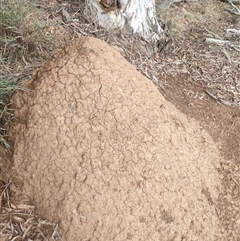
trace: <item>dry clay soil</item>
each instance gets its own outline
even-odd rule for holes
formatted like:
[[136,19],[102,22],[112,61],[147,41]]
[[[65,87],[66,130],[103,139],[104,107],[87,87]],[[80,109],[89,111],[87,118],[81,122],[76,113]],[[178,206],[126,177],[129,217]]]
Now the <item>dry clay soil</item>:
[[[50,153],[48,148],[55,144],[53,144],[47,139],[42,138],[43,134],[41,132],[45,131],[49,135],[47,138],[51,137],[55,140],[54,135],[59,135],[60,139],[66,140],[65,146],[72,146],[76,147],[75,150],[70,150],[70,154],[74,152],[78,153],[78,148],[75,143],[66,142],[73,139],[79,144],[79,137],[82,141],[82,136],[85,130],[90,130],[83,126],[77,137],[72,138],[70,131],[69,133],[70,137],[66,139],[66,133],[68,133],[65,129],[68,129],[68,123],[63,124],[65,120],[60,120],[55,118],[55,114],[60,116],[60,112],[56,112],[52,109],[46,110],[48,107],[48,98],[46,94],[46,87],[44,87],[45,99],[35,113],[41,113],[42,109],[46,114],[46,118],[42,120],[46,126],[43,130],[38,129],[37,134],[30,133],[36,131],[25,132],[28,134],[22,134],[28,129],[27,120],[28,116],[32,118],[29,111],[32,108],[27,108],[31,105],[36,106],[36,101],[34,102],[32,97],[30,96],[21,97],[21,101],[19,102],[19,106],[24,106],[26,101],[26,109],[18,113],[19,117],[23,116],[21,127],[25,131],[19,131],[16,127],[15,131],[20,134],[17,138],[23,139],[20,145],[20,150],[28,145],[32,147],[31,153],[19,154],[18,160],[28,157],[25,161],[25,164],[19,162],[20,167],[16,166],[17,173],[19,174],[18,169],[23,171],[20,175],[20,179],[25,179],[25,182],[29,182],[30,175],[30,171],[34,170],[38,168],[41,178],[33,175],[40,175],[38,174],[33,174],[31,185],[24,186],[24,192],[32,196],[39,191],[34,189],[39,185],[39,180],[41,180],[40,187],[49,187],[46,196],[42,195],[38,198],[34,200],[36,202],[40,212],[44,216],[46,216],[54,221],[60,222],[60,227],[66,240],[74,240],[74,235],[79,234],[79,237],[75,240],[84,240],[88,238],[86,233],[91,237],[96,236],[95,240],[113,240],[115,236],[117,240],[131,239],[134,240],[144,240],[144,235],[148,236],[145,240],[221,240],[231,240],[236,241],[240,240],[240,181],[240,158],[240,146],[239,142],[240,138],[240,109],[228,107],[218,103],[210,98],[205,98],[200,100],[197,98],[191,98],[185,95],[184,89],[196,93],[204,92],[204,88],[192,84],[186,81],[186,77],[180,75],[166,80],[171,88],[167,88],[162,93],[166,99],[165,100],[160,96],[152,99],[148,96],[152,96],[152,92],[156,94],[153,86],[149,87],[150,83],[146,84],[149,80],[138,81],[143,77],[137,75],[138,80],[136,81],[138,88],[143,89],[138,85],[143,85],[146,90],[140,90],[144,93],[145,97],[134,98],[135,103],[141,108],[137,114],[139,116],[144,119],[143,115],[148,116],[149,111],[145,111],[146,100],[150,106],[152,111],[160,109],[161,116],[151,114],[160,119],[164,122],[164,127],[158,123],[155,128],[159,129],[156,133],[162,132],[162,140],[157,140],[161,143],[160,147],[157,145],[151,145],[158,158],[159,152],[155,150],[162,150],[164,151],[160,154],[168,158],[160,158],[163,160],[168,160],[169,164],[160,163],[160,166],[153,160],[153,166],[157,165],[155,172],[151,165],[145,167],[152,170],[148,171],[150,178],[146,177],[145,173],[143,176],[142,172],[146,173],[144,168],[135,163],[133,157],[133,163],[126,163],[126,160],[132,159],[132,154],[128,154],[125,145],[131,148],[133,148],[131,153],[136,153],[137,148],[134,148],[130,140],[129,143],[121,140],[117,150],[123,153],[123,157],[126,154],[129,158],[122,161],[123,158],[119,158],[119,163],[114,163],[115,167],[112,167],[108,165],[102,164],[102,160],[109,160],[107,161],[116,160],[117,155],[110,150],[111,156],[111,160],[103,155],[103,159],[98,159],[99,163],[91,162],[90,164],[89,157],[90,153],[86,151],[90,149],[92,145],[87,143],[85,148],[86,154],[82,155],[83,160],[88,160],[87,167],[88,168],[76,165],[75,157],[70,157],[72,158],[70,162],[74,170],[64,177],[63,173],[71,169],[64,166],[61,173],[55,173],[59,166],[53,166],[51,170],[55,177],[49,176],[50,179],[46,181],[42,181],[42,174],[46,172],[47,168],[46,169],[47,162],[39,161],[39,156],[40,156],[38,148],[42,149],[41,155],[44,154],[40,159],[44,159],[44,155]],[[199,161],[203,160],[200,166],[198,160],[195,167],[192,167],[189,163],[193,156],[192,151],[187,152],[188,157],[184,162],[168,157],[169,153],[174,156],[179,156],[179,151],[189,150],[189,145],[182,140],[179,140],[171,145],[165,143],[167,138],[166,131],[171,137],[168,139],[172,139],[172,133],[176,132],[177,137],[183,139],[188,134],[189,128],[195,133],[190,135],[195,143],[194,149],[198,149],[197,152],[202,153]],[[85,200],[81,202],[71,201],[75,196],[69,191],[69,187],[73,188],[75,186],[74,182],[84,182],[84,186],[95,187],[95,190],[90,189],[89,193],[87,197],[87,204]],[[62,66],[69,62],[58,55],[56,59],[62,59],[55,62],[56,63],[50,61],[51,65],[47,67],[49,63],[43,67],[44,71],[40,71],[36,74],[31,89],[40,88],[41,83],[37,88],[36,82],[40,79],[46,79],[41,81],[46,82],[47,77],[44,75],[45,69],[50,69],[54,66]],[[94,180],[89,179],[90,183],[84,181],[91,165],[94,170],[101,165],[109,167],[100,176],[99,172]],[[52,95],[50,102],[52,101],[58,92],[63,98],[62,89],[65,85],[58,84],[56,85],[52,83],[57,79],[54,76],[51,82],[52,88],[49,87],[49,95]],[[68,99],[70,102],[61,105],[63,110],[67,108],[67,114],[68,114],[81,109],[72,99]],[[58,122],[59,128],[64,126],[63,133],[53,128],[53,124],[49,125],[49,119],[52,113],[52,122],[50,123]],[[203,138],[210,144],[210,156],[206,151],[207,147],[203,147],[205,142],[200,143],[198,138],[201,139],[202,135],[207,135]],[[89,116],[88,123],[94,122],[94,117],[91,112],[93,109],[88,110],[88,106],[86,109]],[[114,61],[107,60],[113,66],[120,64],[114,53]],[[157,185],[159,181],[156,176],[157,169],[162,176],[162,180],[161,185]],[[111,172],[114,170],[119,175],[118,177],[106,175],[106,171]],[[98,237],[102,233],[98,230],[105,230],[109,223],[111,223],[111,228],[104,232],[102,237]],[[103,175],[109,178],[107,183],[106,180],[99,183],[98,179]],[[91,213],[91,221],[85,220],[85,216],[84,212]],[[174,104],[185,116],[179,113],[172,105],[165,101],[167,100]],[[32,167],[27,168],[29,161],[35,158],[35,162]],[[139,189],[139,195],[131,195],[131,190],[138,190],[137,185]],[[183,14],[176,14],[173,8],[174,13],[172,18],[174,23],[174,18],[178,18]],[[145,148],[145,155],[150,156],[152,151]],[[109,81],[114,78],[104,74],[104,79]],[[161,193],[161,200],[154,194],[150,194],[151,190],[154,193]],[[76,224],[81,219],[81,229],[76,228]],[[182,123],[184,128],[180,132],[181,126],[176,128],[177,123]],[[129,103],[125,106],[130,110],[135,109]],[[32,137],[27,141],[27,144],[23,144],[27,135]],[[71,212],[75,213],[71,218],[64,214]],[[56,155],[60,155],[63,160],[65,157],[58,150]],[[117,197],[119,204],[115,205],[116,202],[110,201]],[[134,68],[131,68],[129,77],[136,74],[133,74]],[[67,91],[65,98],[68,93],[72,93],[72,90],[66,88],[65,91]],[[184,172],[188,174],[187,177],[182,176],[182,166]],[[125,75],[129,66],[124,64]],[[38,142],[33,138],[37,138],[43,146],[39,147]],[[162,112],[162,107],[163,102],[166,109],[165,112]],[[179,175],[181,176],[180,180],[186,178],[185,183],[181,181],[179,183]],[[139,133],[139,126],[134,121],[135,125],[138,130],[136,133]],[[104,217],[103,219],[95,221],[98,216]],[[215,7],[218,2],[209,1],[209,3],[214,4]],[[152,125],[156,122],[156,118],[152,118]],[[143,156],[139,158],[148,162],[151,158],[145,160]],[[66,178],[66,188],[62,189],[62,188]],[[139,141],[142,137],[137,135],[136,140]],[[84,174],[82,177],[78,175],[82,170]],[[109,139],[108,134],[100,138],[104,138]],[[64,196],[69,196],[70,200],[65,200]],[[104,71],[109,74],[111,68]],[[53,196],[50,192],[56,188]],[[123,227],[132,227],[127,231]],[[128,87],[127,90],[133,88],[127,83]],[[102,56],[102,53],[100,53],[104,60],[107,53]],[[64,103],[64,101],[60,98],[59,103]],[[216,26],[222,24],[222,22],[218,23],[216,21]],[[90,87],[83,90],[90,90],[93,88],[89,86]],[[61,193],[60,190],[65,190],[66,193]],[[99,194],[94,196],[93,192],[97,192]],[[107,196],[101,199],[99,195]],[[62,153],[69,152],[63,149]],[[97,210],[91,209],[94,205]],[[61,52],[63,56],[68,53]],[[122,167],[117,171],[118,165]],[[71,71],[66,75],[71,76]],[[54,88],[56,92],[53,94],[52,91]],[[136,180],[131,180],[133,175]],[[93,129],[88,133],[94,133]],[[105,194],[109,192],[111,197]],[[170,128],[171,124],[176,127]],[[129,197],[122,200],[121,198],[123,197]],[[82,190],[80,190],[80,194],[83,195]],[[107,91],[108,96],[111,91]],[[34,123],[39,123],[40,119]],[[124,167],[126,172],[124,177]],[[123,176],[120,176],[121,172],[123,172]],[[34,179],[38,184],[34,184]],[[204,155],[208,157],[205,160]],[[145,193],[148,197],[142,195]],[[67,208],[64,210],[64,204]],[[126,115],[124,111],[120,111]],[[147,133],[149,129],[145,129]],[[97,139],[95,135],[93,139]],[[195,172],[197,168],[199,172]],[[121,181],[117,181],[120,177]],[[156,184],[156,188],[152,186]],[[109,213],[113,213],[111,217]],[[118,219],[114,219],[117,215]],[[114,224],[113,220],[117,220]],[[73,90],[78,89],[73,87]],[[56,98],[55,105],[58,99]],[[152,127],[151,128],[152,130],[156,130]],[[55,74],[57,77],[57,70]],[[159,124],[161,128],[157,127]],[[123,236],[117,236],[117,234],[121,235]],[[106,45],[103,49],[107,48]],[[207,130],[208,134],[204,131]],[[36,147],[33,146],[37,143]],[[147,190],[149,192],[143,192]],[[155,202],[157,198],[158,202]],[[46,205],[42,203],[48,203]],[[193,119],[196,121],[191,121]],[[208,136],[209,133],[211,137]],[[93,143],[93,148],[95,144]],[[168,180],[169,178],[173,180]],[[184,187],[182,191],[182,186]],[[197,223],[195,222],[197,218]],[[79,228],[79,223],[77,225]]]
[[64,240],[176,240],[225,240],[225,231],[219,217],[217,203],[223,189],[221,181],[223,177],[220,164],[224,162],[215,143],[209,134],[195,121],[190,120],[162,96],[155,86],[138,72],[115,50],[103,41],[87,37],[81,37],[71,41],[36,72],[27,87],[32,91],[19,93],[15,97],[16,116],[18,120],[10,133],[14,141],[14,174],[19,182],[19,195],[26,194],[36,205],[40,214],[49,220],[59,224],[60,232]]

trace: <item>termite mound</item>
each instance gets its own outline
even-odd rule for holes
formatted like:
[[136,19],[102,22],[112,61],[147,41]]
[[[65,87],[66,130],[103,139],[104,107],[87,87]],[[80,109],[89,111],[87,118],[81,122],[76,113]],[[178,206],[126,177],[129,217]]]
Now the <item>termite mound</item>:
[[190,120],[170,103],[166,101],[153,84],[139,73],[116,51],[103,41],[87,37],[74,39],[36,71],[28,86],[30,91],[17,93],[14,97],[16,120],[11,131],[14,147],[13,159],[15,176],[21,181],[21,192],[33,200],[42,216],[59,224],[64,240],[159,240],[214,240],[220,229],[219,223],[214,204],[220,190],[220,178],[217,170],[220,157],[214,142],[206,132],[195,122]]

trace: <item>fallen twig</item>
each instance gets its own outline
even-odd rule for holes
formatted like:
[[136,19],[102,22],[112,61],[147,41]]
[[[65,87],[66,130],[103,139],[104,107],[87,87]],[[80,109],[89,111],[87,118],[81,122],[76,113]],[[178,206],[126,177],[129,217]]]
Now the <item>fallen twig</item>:
[[240,10],[232,1],[228,2],[231,4],[233,8],[235,8],[239,16],[240,14]]
[[231,14],[238,17],[240,16],[240,9],[231,1],[228,2],[232,5],[231,6],[237,11],[230,10],[232,9],[226,8],[225,10]]
[[231,35],[240,36],[240,30],[234,29],[227,29],[226,31],[228,35]]
[[208,43],[212,43],[222,46],[226,45],[231,47],[237,51],[240,52],[240,46],[234,44],[230,41],[226,40],[223,40],[211,38],[206,38],[206,42]]
[[219,1],[226,2],[230,3],[231,2],[236,5],[240,5],[240,0],[221,0]]
[[208,43],[212,43],[223,46],[224,45],[231,45],[232,44],[231,41],[225,40],[216,39],[212,38],[206,38],[206,42]]
[[236,16],[240,16],[240,12],[236,12],[228,8],[224,9],[231,14]]
[[220,38],[218,35],[212,32],[205,27],[205,30],[210,34],[215,37]]

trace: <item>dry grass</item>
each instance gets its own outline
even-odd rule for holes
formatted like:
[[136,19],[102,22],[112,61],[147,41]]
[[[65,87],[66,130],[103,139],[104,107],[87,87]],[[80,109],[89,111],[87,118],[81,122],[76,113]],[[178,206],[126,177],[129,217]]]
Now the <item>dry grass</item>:
[[6,134],[8,129],[8,125],[13,116],[11,108],[9,106],[8,99],[15,90],[20,89],[20,82],[25,79],[30,78],[31,74],[44,60],[48,58],[55,47],[55,44],[52,36],[46,35],[46,23],[42,19],[43,15],[41,11],[35,8],[32,1],[16,0],[2,0],[0,8],[0,88],[0,141],[5,147],[9,148],[9,145],[6,140],[7,139]]
[[11,182],[8,177],[8,172],[11,165],[5,154],[7,149],[11,148],[6,139],[10,121],[14,118],[13,111],[9,102],[11,95],[17,90],[24,90],[21,86],[22,81],[29,78],[34,70],[46,59],[50,57],[57,44],[53,37],[48,33],[48,27],[44,18],[47,14],[36,8],[33,1],[19,0],[1,0],[0,11],[0,103],[0,146],[1,150],[0,171],[0,240],[62,240],[57,231],[57,225],[40,218],[36,213],[34,205],[22,205],[14,206],[10,191],[10,186]]
[[30,77],[33,70],[40,66],[43,61],[51,56],[52,51],[56,48],[57,44],[53,36],[48,33],[48,27],[45,19],[44,18],[46,14],[40,9],[35,8],[35,6],[32,1],[16,0],[12,0],[8,1],[4,0],[0,9],[0,16],[2,28],[1,27],[0,47],[1,55],[0,53],[1,60],[2,74],[9,79],[16,81],[19,81]]
[[9,188],[10,182],[6,184],[3,182],[1,186],[2,190],[0,198],[0,240],[14,240],[18,241],[27,240],[53,240],[60,241],[62,240],[57,230],[58,226],[57,225],[41,218],[36,214],[34,205],[24,204],[16,206],[12,203],[10,197]]

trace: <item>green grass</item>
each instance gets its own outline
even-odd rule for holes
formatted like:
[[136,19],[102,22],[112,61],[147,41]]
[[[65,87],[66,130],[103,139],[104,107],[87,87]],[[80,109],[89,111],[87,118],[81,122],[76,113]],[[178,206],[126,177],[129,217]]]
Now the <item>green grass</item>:
[[9,124],[14,116],[9,101],[12,94],[17,90],[21,89],[21,82],[26,79],[30,78],[33,71],[45,60],[50,57],[51,53],[56,48],[57,44],[55,40],[47,33],[47,27],[44,19],[45,13],[40,9],[35,7],[35,1],[31,0],[0,0],[0,145],[6,148],[10,147],[7,141],[7,132]]

